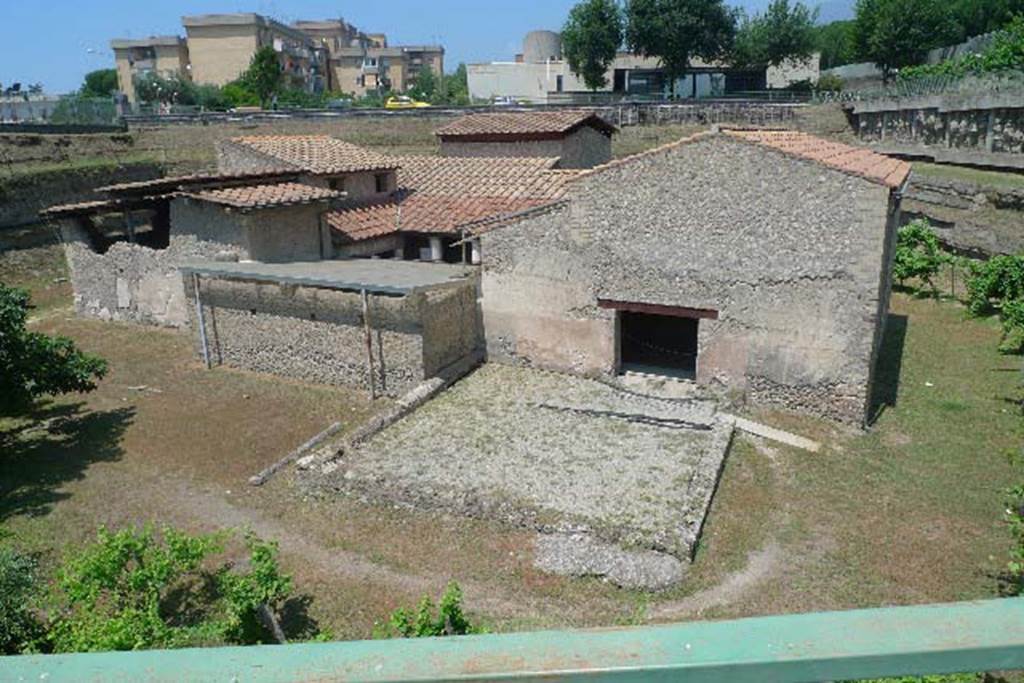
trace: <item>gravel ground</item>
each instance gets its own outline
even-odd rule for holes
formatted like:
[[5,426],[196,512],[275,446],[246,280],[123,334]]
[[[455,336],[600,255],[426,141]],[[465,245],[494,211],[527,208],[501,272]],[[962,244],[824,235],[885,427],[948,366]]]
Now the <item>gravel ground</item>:
[[630,549],[658,550],[689,561],[713,493],[732,434],[732,421],[717,414],[715,404],[704,400],[675,401],[649,397],[592,380],[489,363],[352,453],[346,453],[331,474],[321,476],[318,486],[373,501],[496,518],[548,532],[587,532]]

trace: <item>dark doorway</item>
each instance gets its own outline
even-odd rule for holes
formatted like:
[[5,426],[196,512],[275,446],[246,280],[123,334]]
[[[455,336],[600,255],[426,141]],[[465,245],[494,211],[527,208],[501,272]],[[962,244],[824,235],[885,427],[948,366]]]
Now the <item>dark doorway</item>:
[[698,350],[698,335],[699,319],[625,311],[620,313],[620,344],[622,369],[690,379],[695,379]]

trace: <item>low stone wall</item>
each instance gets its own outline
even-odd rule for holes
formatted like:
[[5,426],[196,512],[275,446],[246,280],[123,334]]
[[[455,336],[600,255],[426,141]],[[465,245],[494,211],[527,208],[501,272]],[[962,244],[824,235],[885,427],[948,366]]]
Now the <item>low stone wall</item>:
[[993,155],[1015,155],[1024,153],[1024,93],[1009,94],[951,95],[901,99],[897,98],[866,101],[850,105],[856,132],[862,141],[890,146],[915,146],[949,148]]
[[1014,254],[1024,252],[1024,190],[995,189],[967,182],[943,180],[915,175],[904,198],[903,207],[904,222],[918,218],[927,218],[942,242],[954,251],[981,258],[999,254]]
[[[370,380],[361,297],[358,293],[291,285],[202,278],[199,286],[211,362],[319,383],[370,389]],[[481,335],[475,321],[475,283],[468,283],[459,287],[403,297],[369,295],[369,303],[375,385],[378,391],[390,396],[402,395],[446,367],[476,350]],[[194,306],[189,306],[189,317],[197,352],[202,358],[202,346]],[[184,284],[185,299],[194,302],[193,282],[189,277]]]

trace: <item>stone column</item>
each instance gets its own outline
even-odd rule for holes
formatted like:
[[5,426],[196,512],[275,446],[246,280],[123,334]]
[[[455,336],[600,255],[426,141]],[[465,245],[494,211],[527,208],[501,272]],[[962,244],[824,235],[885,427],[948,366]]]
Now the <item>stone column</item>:
[[443,246],[441,237],[436,236],[432,236],[429,238],[431,257],[431,261],[435,262],[439,262],[443,261]]
[[399,235],[395,237],[396,244],[395,247],[395,251],[393,256],[394,260],[404,260],[405,240],[405,235]]
[[481,247],[479,239],[471,240],[470,247],[471,245],[471,252],[470,261],[472,265],[479,265],[481,262]]

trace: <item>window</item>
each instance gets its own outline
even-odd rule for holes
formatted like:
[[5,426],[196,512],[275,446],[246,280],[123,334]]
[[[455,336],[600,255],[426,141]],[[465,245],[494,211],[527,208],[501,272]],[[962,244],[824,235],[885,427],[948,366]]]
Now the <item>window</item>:
[[388,191],[389,187],[389,176],[385,173],[375,174],[375,188],[377,193],[383,193]]
[[564,79],[563,75],[556,75],[556,92],[563,92],[564,86]]
[[345,191],[345,177],[340,177],[338,178],[332,178],[328,180],[328,185],[331,190],[340,191]]

